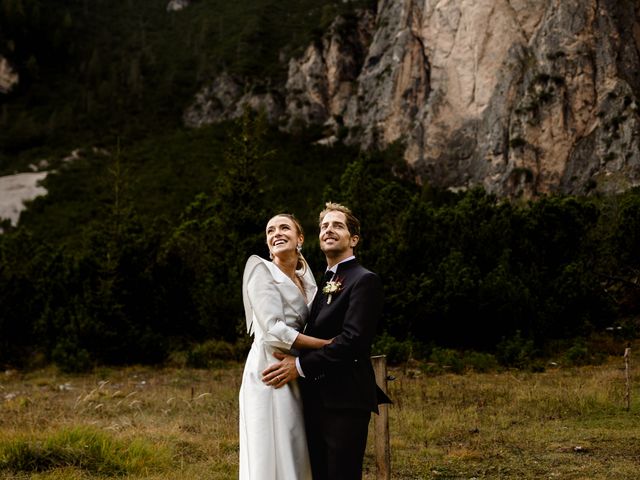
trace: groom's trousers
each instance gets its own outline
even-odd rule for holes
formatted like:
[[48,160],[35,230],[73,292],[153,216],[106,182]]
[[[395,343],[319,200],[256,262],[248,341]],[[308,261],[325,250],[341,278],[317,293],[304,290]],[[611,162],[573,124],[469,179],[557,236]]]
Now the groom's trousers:
[[369,420],[371,415],[369,411],[357,409],[347,409],[325,408],[319,396],[305,397],[304,408],[306,431],[313,477],[314,480],[361,480],[363,459],[366,446]]

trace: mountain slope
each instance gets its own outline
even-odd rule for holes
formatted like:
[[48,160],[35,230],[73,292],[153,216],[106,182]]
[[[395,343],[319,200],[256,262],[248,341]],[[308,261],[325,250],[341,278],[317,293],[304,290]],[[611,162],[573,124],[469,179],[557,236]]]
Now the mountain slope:
[[321,40],[311,43],[302,55],[290,61],[288,79],[268,94],[246,95],[244,89],[223,76],[203,91],[187,112],[187,122],[197,125],[233,116],[236,103],[241,100],[270,109],[272,116],[291,131],[300,125],[323,124],[329,142],[342,138],[365,147],[384,146],[399,140],[406,142],[405,158],[421,181],[447,188],[466,188],[479,185],[502,196],[536,196],[555,192],[576,194],[619,192],[640,184],[640,118],[638,111],[640,88],[640,7],[637,2],[610,0],[500,0],[431,2],[379,0],[377,8],[337,19]]

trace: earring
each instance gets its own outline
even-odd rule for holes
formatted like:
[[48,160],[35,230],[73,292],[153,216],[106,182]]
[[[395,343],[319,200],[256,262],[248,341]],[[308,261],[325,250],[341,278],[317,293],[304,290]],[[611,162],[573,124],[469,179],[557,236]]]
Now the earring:
[[298,254],[300,254],[302,249],[302,245],[301,244],[297,244],[297,245],[296,249]]
[[270,250],[269,252],[269,256],[272,261],[274,257],[273,258],[273,254]]

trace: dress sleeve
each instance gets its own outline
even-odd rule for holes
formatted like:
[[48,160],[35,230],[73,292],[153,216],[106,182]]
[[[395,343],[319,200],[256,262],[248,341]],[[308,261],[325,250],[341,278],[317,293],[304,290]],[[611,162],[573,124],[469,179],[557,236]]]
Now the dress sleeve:
[[290,350],[299,332],[285,323],[284,303],[277,285],[267,266],[259,261],[246,275],[246,293],[253,312],[253,317],[265,334],[262,341],[273,347]]

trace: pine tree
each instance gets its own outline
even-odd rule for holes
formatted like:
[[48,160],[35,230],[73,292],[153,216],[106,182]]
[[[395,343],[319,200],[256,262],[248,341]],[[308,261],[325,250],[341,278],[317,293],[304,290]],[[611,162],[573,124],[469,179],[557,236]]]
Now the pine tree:
[[225,155],[226,172],[219,177],[211,194],[200,194],[184,212],[181,223],[175,232],[165,252],[165,259],[179,257],[193,277],[193,285],[189,286],[190,293],[202,332],[206,337],[233,339],[237,335],[236,328],[242,314],[242,305],[240,287],[244,263],[249,254],[264,252],[264,226],[267,220],[264,203],[265,196],[260,171],[266,158],[273,154],[266,146],[267,123],[264,115],[256,115],[247,108],[234,126],[234,131],[230,134]]

